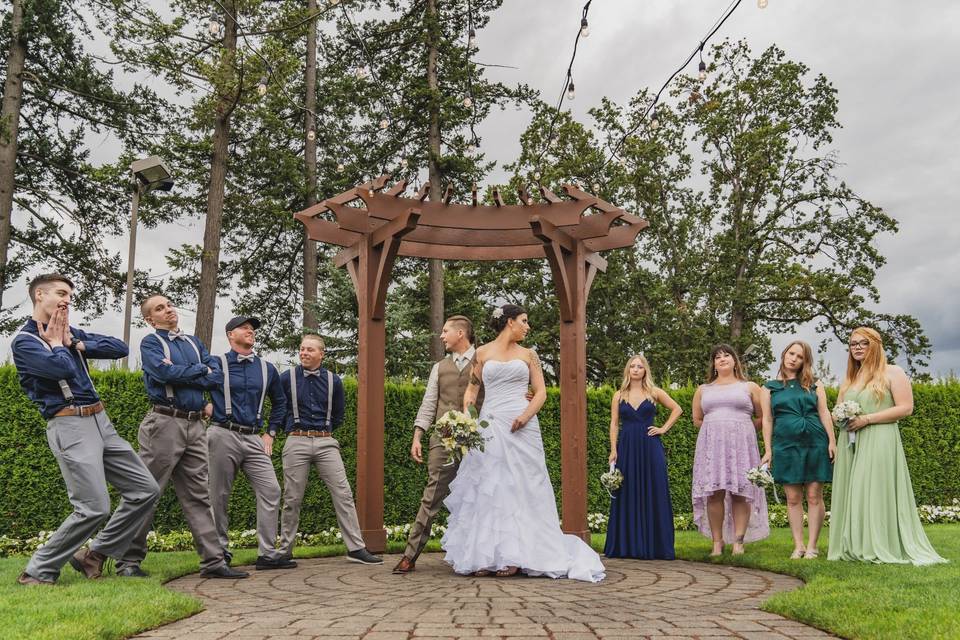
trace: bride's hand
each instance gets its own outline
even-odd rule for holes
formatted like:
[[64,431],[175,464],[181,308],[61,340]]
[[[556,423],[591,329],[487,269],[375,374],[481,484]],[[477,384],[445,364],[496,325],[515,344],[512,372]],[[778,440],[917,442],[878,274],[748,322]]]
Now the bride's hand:
[[530,418],[525,418],[521,415],[514,420],[511,427],[511,432],[515,432],[524,427]]

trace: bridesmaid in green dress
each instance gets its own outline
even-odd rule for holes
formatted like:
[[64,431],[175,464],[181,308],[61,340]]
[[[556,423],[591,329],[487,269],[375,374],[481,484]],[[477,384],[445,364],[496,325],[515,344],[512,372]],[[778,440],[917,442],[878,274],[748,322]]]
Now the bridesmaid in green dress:
[[[840,388],[838,401],[857,401],[864,412],[848,422],[848,431],[840,434],[834,474],[828,559],[923,565],[946,562],[931,546],[920,523],[897,421],[913,412],[912,387],[901,367],[887,364],[880,334],[873,329],[862,327],[854,330],[849,338],[849,353],[846,377]],[[850,434],[855,434],[855,441],[851,441]]]
[[[784,486],[789,521],[794,543],[791,559],[812,559],[818,556],[817,545],[821,528],[825,518],[825,507],[823,501],[823,484],[832,480],[833,472],[831,463],[836,453],[836,446],[832,422],[823,384],[814,379],[812,364],[813,356],[811,347],[803,341],[793,341],[783,350],[777,378],[765,383],[762,396],[764,456],[760,462],[769,464],[775,481]],[[805,546],[803,536],[804,518],[803,501],[806,494],[809,528],[808,541]]]

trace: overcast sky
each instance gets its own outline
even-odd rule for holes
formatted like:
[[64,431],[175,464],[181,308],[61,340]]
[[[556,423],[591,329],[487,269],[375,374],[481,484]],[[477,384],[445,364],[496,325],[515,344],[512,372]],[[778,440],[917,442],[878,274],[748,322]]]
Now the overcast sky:
[[[755,0],[745,0],[714,38],[746,39],[756,54],[774,42],[792,58],[825,75],[838,90],[840,131],[836,133],[833,147],[843,164],[839,175],[858,193],[900,221],[900,233],[879,238],[879,249],[889,259],[876,280],[882,297],[878,311],[918,316],[935,348],[928,371],[935,375],[960,370],[960,273],[958,205],[960,198],[960,92],[956,78],[960,57],[960,3],[937,0],[925,2],[880,1],[770,0],[767,9],[758,9]],[[589,121],[586,112],[606,96],[622,104],[645,85],[657,89],[729,5],[729,0],[593,0],[589,16],[591,35],[581,42],[574,70],[578,99],[567,104],[581,121]],[[512,66],[518,69],[488,69],[489,78],[510,83],[523,82],[543,92],[544,99],[553,104],[561,88],[584,2],[567,0],[508,0],[478,35],[477,61]],[[514,160],[530,114],[511,110],[495,113],[478,128],[487,157],[502,163]],[[140,231],[137,268],[150,268],[156,276],[168,271],[162,256],[179,243],[203,241],[200,223],[184,223],[159,230]],[[89,323],[94,331],[122,335],[122,316],[109,315]],[[113,161],[116,147],[106,139],[95,142],[94,159]],[[826,354],[835,373],[842,372],[846,356],[839,343]],[[22,312],[27,313],[25,290],[20,285],[4,299],[23,303]],[[231,314],[227,301],[221,303],[214,326],[222,327]],[[811,327],[802,327],[797,334],[815,344],[818,339]],[[226,350],[226,339],[217,335],[212,350]],[[773,346],[777,353],[790,338],[777,336]],[[132,343],[136,345],[147,330],[135,328]],[[9,338],[0,339],[0,353],[9,353]],[[184,312],[181,324],[192,328],[193,317]],[[126,255],[125,237],[112,243]]]

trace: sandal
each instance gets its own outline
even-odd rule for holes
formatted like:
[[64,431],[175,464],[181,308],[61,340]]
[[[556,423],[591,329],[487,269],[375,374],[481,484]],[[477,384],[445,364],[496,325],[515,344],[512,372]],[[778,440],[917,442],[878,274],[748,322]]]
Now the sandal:
[[803,557],[805,559],[814,559],[818,558],[818,551],[815,549],[807,549]]
[[790,556],[790,559],[794,560],[799,559],[805,557],[805,552],[806,552],[804,548],[799,548],[794,550]]
[[515,576],[519,574],[520,568],[516,566],[509,566],[495,572],[496,577],[511,577]]
[[493,575],[494,572],[486,569],[481,569],[473,572],[472,576],[477,577],[485,577]]

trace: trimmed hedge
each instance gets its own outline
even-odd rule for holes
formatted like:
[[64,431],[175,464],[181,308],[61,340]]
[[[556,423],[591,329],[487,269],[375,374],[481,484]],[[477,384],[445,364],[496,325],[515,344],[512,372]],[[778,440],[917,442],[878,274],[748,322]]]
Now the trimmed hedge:
[[[20,389],[14,367],[0,365],[0,535],[25,538],[57,527],[71,510],[60,473],[44,437],[45,422]],[[918,504],[948,504],[960,494],[960,384],[914,384],[915,414],[902,422],[901,431]],[[412,426],[424,388],[403,382],[386,384],[385,491],[385,523],[404,523],[414,519],[426,479],[426,468],[409,460],[409,449]],[[693,453],[697,434],[690,419],[691,387],[670,392],[686,412],[664,439],[674,513],[691,512],[690,496]],[[92,373],[111,418],[121,435],[135,444],[138,425],[149,408],[139,373],[106,371]],[[612,388],[588,390],[588,415],[589,513],[607,513],[610,499],[599,483],[599,475],[607,469],[609,411]],[[560,457],[559,390],[549,389],[547,401],[539,414],[549,471],[559,500]],[[337,525],[328,492],[312,470],[302,510],[301,531],[314,533]],[[356,380],[345,379],[346,405],[345,424],[336,432],[349,478],[355,478],[356,432]],[[255,528],[255,500],[249,485],[240,473],[230,504],[230,528],[238,530]],[[155,524],[158,531],[175,531],[187,528],[171,486],[161,499]],[[282,480],[281,454],[282,435],[275,445],[274,464]],[[658,424],[667,416],[664,410],[659,411]]]

